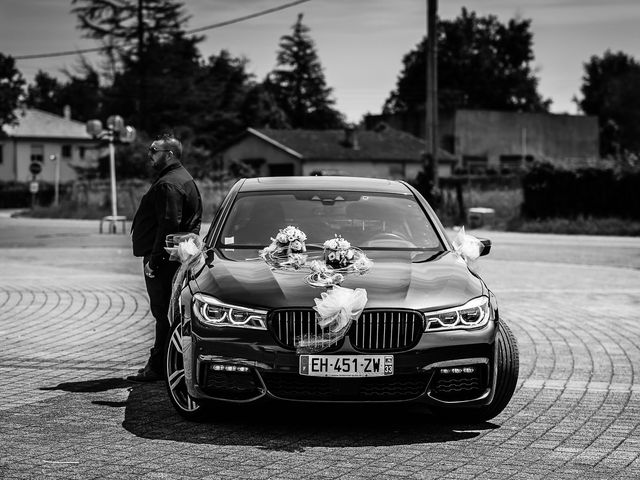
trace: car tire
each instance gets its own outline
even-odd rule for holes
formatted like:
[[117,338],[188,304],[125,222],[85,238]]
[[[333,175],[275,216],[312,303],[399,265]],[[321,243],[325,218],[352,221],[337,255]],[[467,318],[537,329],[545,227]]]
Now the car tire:
[[168,395],[171,402],[176,411],[183,417],[188,420],[196,421],[200,420],[205,416],[206,410],[206,405],[190,396],[187,390],[184,368],[184,362],[182,346],[182,323],[179,318],[171,327],[165,350],[165,365],[166,383]]
[[502,319],[497,325],[496,348],[497,375],[495,392],[492,400],[488,405],[477,407],[431,407],[432,412],[447,419],[448,422],[452,420],[476,422],[490,420],[502,412],[513,396],[517,383],[519,372],[519,353],[516,339],[512,331]]

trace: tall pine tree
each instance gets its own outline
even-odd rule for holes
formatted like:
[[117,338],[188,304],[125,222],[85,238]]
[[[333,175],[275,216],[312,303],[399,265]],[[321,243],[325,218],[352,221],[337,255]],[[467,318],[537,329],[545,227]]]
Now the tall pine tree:
[[299,14],[297,21],[293,26],[293,34],[281,36],[277,58],[277,66],[269,75],[265,85],[271,92],[281,110],[285,113],[292,128],[319,129],[328,129],[341,127],[343,123],[343,115],[333,108],[335,101],[332,97],[332,89],[327,87],[322,66],[316,51],[315,45],[309,34],[309,28],[302,23],[303,14]]

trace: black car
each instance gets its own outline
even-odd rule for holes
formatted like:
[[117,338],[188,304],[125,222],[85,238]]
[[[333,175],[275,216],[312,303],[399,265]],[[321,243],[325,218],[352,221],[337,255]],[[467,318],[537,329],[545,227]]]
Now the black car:
[[[518,375],[518,353],[515,337],[499,314],[496,298],[479,276],[471,270],[463,257],[454,249],[434,211],[414,188],[405,182],[366,178],[316,176],[241,179],[232,187],[217,212],[205,238],[206,265],[193,269],[184,284],[166,350],[166,371],[169,396],[176,410],[186,418],[198,419],[212,402],[251,402],[266,398],[312,402],[423,402],[439,413],[471,414],[476,419],[491,419],[503,410],[513,395]],[[373,262],[366,274],[345,274],[340,287],[366,290],[367,304],[342,337],[320,352],[300,353],[298,339],[322,333],[314,303],[326,289],[309,282],[308,268],[278,269],[259,254],[288,225],[306,233],[306,255],[322,258],[323,242],[333,238],[344,238]],[[489,253],[491,242],[482,239],[482,255]]]

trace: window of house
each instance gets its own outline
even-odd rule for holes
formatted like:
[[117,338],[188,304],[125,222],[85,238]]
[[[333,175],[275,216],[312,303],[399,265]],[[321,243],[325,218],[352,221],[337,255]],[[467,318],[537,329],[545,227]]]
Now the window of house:
[[80,146],[79,149],[79,157],[82,161],[85,157],[86,151],[86,147],[82,146]]
[[4,146],[3,144],[0,144],[0,164],[4,163],[3,162]]
[[463,164],[466,171],[470,174],[483,174],[487,171],[488,161],[487,157],[479,156],[463,156]]
[[30,158],[32,162],[34,161],[43,162],[44,160],[44,149],[43,145],[31,145],[31,153]]
[[68,144],[64,144],[61,148],[61,153],[63,158],[71,158],[72,154],[72,146]]

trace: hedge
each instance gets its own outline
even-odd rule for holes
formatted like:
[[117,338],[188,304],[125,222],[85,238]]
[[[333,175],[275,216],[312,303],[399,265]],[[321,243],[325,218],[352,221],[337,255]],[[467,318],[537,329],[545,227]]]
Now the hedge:
[[522,178],[523,195],[522,216],[531,219],[592,217],[616,217],[630,219],[640,219],[640,171],[636,169],[632,170],[615,169],[610,167],[586,167],[571,169],[554,166],[553,164],[540,162],[533,165]]
[[[29,189],[30,182],[0,181],[0,208],[31,208],[32,196]],[[55,193],[53,184],[48,182],[39,182],[39,190],[36,197],[36,205],[45,206],[51,204],[54,199]],[[60,197],[64,195],[68,187],[67,184],[60,184]]]

